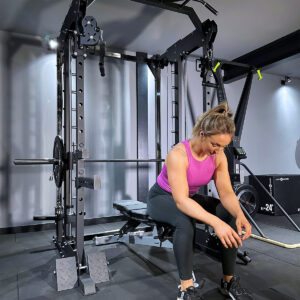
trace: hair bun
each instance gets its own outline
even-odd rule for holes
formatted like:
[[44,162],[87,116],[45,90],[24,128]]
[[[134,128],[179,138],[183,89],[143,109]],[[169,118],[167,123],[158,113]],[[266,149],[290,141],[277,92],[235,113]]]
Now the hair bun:
[[232,116],[232,112],[228,109],[224,108],[220,108],[220,110],[215,113],[223,115],[227,117],[231,117]]
[[199,131],[203,131],[204,135],[208,136],[222,133],[223,134],[225,133],[233,136],[235,131],[235,127],[234,122],[232,119],[233,114],[228,105],[227,101],[225,101],[210,110],[206,111],[197,121],[193,129],[192,135],[195,136],[199,135]]

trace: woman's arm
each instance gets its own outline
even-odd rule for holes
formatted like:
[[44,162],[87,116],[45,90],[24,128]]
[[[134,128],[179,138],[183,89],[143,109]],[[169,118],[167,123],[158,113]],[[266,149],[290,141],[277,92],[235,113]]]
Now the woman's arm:
[[211,214],[204,209],[199,204],[189,197],[189,190],[187,181],[186,172],[188,165],[187,157],[184,151],[177,146],[172,149],[168,154],[166,160],[166,164],[168,176],[168,181],[171,189],[172,195],[179,210],[185,214],[191,217],[207,224],[213,226],[216,221],[217,217]]
[[172,149],[168,154],[166,160],[166,164],[168,176],[168,182],[169,182],[173,197],[177,206],[180,211],[189,216],[213,227],[216,233],[225,247],[227,248],[233,245],[237,248],[238,247],[237,242],[241,245],[241,241],[239,237],[236,233],[231,227],[216,216],[208,212],[199,204],[195,201],[189,197],[189,190],[187,181],[186,172],[188,166],[188,162],[187,157],[185,152],[177,146]]
[[246,235],[242,238],[245,239],[249,237],[251,233],[251,226],[245,217],[238,200],[232,188],[232,187],[228,170],[228,165],[226,156],[222,150],[216,157],[216,169],[214,175],[214,179],[219,196],[222,204],[225,208],[232,216],[236,218],[236,223],[239,235],[243,234],[242,233],[242,227],[244,227],[246,231]]

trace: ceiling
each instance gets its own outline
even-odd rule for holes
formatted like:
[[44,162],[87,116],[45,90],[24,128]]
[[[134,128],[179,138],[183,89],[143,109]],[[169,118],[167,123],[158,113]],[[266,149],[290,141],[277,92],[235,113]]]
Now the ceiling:
[[[220,13],[216,17],[199,3],[191,1],[188,5],[193,7],[201,20],[212,19],[218,24],[218,33],[214,46],[214,53],[216,57],[227,59],[233,59],[267,44],[292,32],[300,29],[300,0],[207,0]],[[99,27],[104,30],[104,39],[110,48],[147,52],[151,54],[163,53],[168,47],[194,30],[192,23],[187,16],[153,7],[148,6],[128,0],[97,0],[88,8],[87,14],[97,18]],[[71,0],[0,0],[1,7],[0,16],[0,30],[40,36],[51,34],[58,35],[62,24],[69,7]],[[264,71],[270,73],[290,76],[300,79],[300,56],[296,55],[265,68]]]

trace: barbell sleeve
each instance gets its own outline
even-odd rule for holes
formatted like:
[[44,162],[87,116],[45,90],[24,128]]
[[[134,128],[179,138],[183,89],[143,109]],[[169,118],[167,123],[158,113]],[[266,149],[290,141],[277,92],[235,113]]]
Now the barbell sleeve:
[[15,159],[14,162],[15,165],[44,165],[53,164],[58,160],[52,159],[44,158],[46,159]]

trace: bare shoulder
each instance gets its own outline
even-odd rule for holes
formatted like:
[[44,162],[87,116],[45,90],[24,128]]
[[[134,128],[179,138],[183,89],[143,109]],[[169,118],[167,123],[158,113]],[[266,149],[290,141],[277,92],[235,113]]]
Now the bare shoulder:
[[225,165],[226,167],[227,163],[227,158],[224,152],[225,151],[222,151],[218,153],[215,156],[215,164],[216,168],[220,167]]
[[180,163],[187,164],[188,162],[185,146],[181,143],[177,143],[168,153],[166,159],[166,164],[175,163]]

